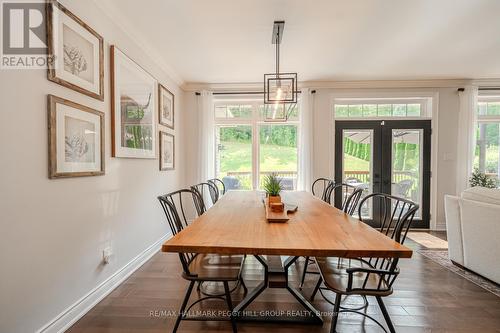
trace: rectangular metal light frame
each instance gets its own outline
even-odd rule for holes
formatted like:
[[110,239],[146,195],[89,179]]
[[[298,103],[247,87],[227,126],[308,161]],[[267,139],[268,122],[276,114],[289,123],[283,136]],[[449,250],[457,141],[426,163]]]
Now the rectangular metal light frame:
[[[264,104],[285,103],[297,103],[298,99],[297,78],[297,73],[271,73],[267,74],[264,74]],[[273,99],[270,96],[270,82],[279,80],[292,80],[292,97],[287,99],[283,99],[279,100]]]
[[[287,122],[291,111],[295,104],[291,103],[279,103],[278,105],[280,109],[278,112],[283,117],[271,118],[273,117],[268,117],[269,112],[273,112],[266,106],[264,109],[264,122],[277,122],[275,123],[283,122]],[[273,105],[271,104],[266,104],[269,105]]]

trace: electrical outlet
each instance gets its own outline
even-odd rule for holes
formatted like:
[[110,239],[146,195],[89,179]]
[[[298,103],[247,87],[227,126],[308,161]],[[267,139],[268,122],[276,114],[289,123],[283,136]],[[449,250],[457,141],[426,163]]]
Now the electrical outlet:
[[112,251],[111,247],[107,247],[103,250],[102,255],[102,260],[104,264],[108,264],[112,255]]

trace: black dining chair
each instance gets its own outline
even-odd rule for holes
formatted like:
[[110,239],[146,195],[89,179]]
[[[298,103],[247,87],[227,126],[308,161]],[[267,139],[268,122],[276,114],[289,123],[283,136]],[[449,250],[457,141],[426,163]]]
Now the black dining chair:
[[221,179],[217,178],[214,178],[206,181],[209,183],[212,183],[217,188],[218,194],[219,199],[221,197],[219,196],[225,195],[226,192],[226,188],[224,183]]
[[[348,184],[341,183],[337,184],[331,182],[325,190],[324,201],[330,204],[332,195],[333,194],[334,198],[339,195],[341,200],[336,200],[342,204],[338,208],[342,210],[345,214],[353,215],[355,211],[359,201],[363,193],[364,189],[363,187],[355,187]],[[307,270],[309,265],[315,262],[310,257],[306,257],[303,270],[301,279],[300,288],[304,285],[306,274],[319,274],[318,272],[312,271]]]
[[207,200],[206,199],[208,195],[210,197],[211,205],[215,204],[218,200],[219,198],[219,194],[217,186],[215,184],[208,182],[204,182],[194,185],[192,185],[191,188],[192,189],[198,193],[202,199],[205,207],[209,207]]
[[[198,193],[205,209],[208,209],[209,205],[206,198],[207,194],[210,198],[212,205],[218,201],[219,197],[219,192],[218,188],[215,183],[209,180],[209,181],[191,186],[191,190],[192,190]],[[224,294],[212,289],[217,289],[217,283],[205,282],[207,283],[198,283],[197,291],[202,293],[207,296],[220,296]],[[243,278],[231,289],[231,293],[238,289],[241,284],[244,289],[246,293],[246,286],[243,281]],[[244,255],[244,259],[247,257]]]
[[336,183],[332,182],[326,190],[325,197],[325,202],[329,203],[342,210],[346,213],[350,215],[354,214],[358,204],[359,200],[361,197],[365,188],[361,186],[354,186],[350,184],[346,183]]
[[317,197],[326,202],[326,196],[328,192],[328,188],[334,183],[331,179],[325,178],[317,178],[313,183],[311,189],[313,195]]
[[[391,295],[393,291],[392,287],[400,271],[398,267],[399,258],[355,258],[346,262],[330,257],[316,257],[316,265],[321,275],[311,297],[312,301],[323,283],[326,289],[336,293],[334,305],[331,332],[335,332],[339,314],[341,312],[357,313],[374,321],[385,331],[385,327],[375,319],[367,314],[356,309],[341,308],[342,295],[350,295],[371,296],[375,297],[390,331],[396,332],[382,298]],[[362,213],[362,208],[366,206],[375,207],[380,207],[380,213],[371,217],[380,224],[379,231],[402,245],[419,207],[416,203],[405,199],[382,193],[375,193],[366,196],[361,201],[358,208],[358,213],[360,221],[366,220]],[[356,261],[355,265],[351,264],[351,260]]]
[[[246,293],[246,289],[242,279],[242,270],[244,262],[244,256],[208,254],[186,253],[179,253],[179,256],[182,268],[182,277],[187,280],[189,284],[178,315],[173,331],[175,333],[180,325],[181,320],[223,320],[227,318],[211,318],[188,315],[190,309],[195,305],[203,301],[210,299],[219,299],[226,302],[230,313],[229,320],[231,321],[233,332],[237,332],[236,321],[232,312],[233,308],[229,283],[233,282],[237,283],[241,281]],[[200,212],[199,207],[202,207],[202,199],[198,192],[193,189],[183,189],[158,197],[167,219],[168,224],[174,236],[189,225],[190,221],[189,216],[196,215]],[[199,284],[204,282],[213,282],[222,283],[224,287],[224,291],[223,295],[210,295],[200,298],[187,307],[195,283]]]

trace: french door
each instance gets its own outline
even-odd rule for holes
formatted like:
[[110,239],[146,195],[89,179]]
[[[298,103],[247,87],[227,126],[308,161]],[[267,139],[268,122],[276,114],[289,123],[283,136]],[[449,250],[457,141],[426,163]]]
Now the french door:
[[[367,193],[387,193],[416,202],[420,207],[415,217],[413,228],[429,228],[430,216],[430,192],[431,120],[374,120],[362,121],[335,121],[335,180],[358,186],[364,186]],[[378,227],[373,216],[377,216],[381,212],[381,207],[364,207],[361,213],[371,226]],[[336,202],[336,206],[340,203]]]

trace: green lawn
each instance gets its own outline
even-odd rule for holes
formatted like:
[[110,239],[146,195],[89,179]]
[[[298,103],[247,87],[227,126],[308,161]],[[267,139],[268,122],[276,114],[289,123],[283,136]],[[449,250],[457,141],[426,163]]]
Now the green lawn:
[[344,164],[345,162],[344,170],[351,171],[369,171],[370,169],[369,161],[366,161],[346,154],[345,157]]
[[[498,169],[499,151],[499,146],[495,145],[490,145],[490,146],[486,148],[485,164],[486,168],[485,172],[488,173],[496,173]],[[476,149],[475,155],[474,167],[477,168],[479,167],[479,151],[480,150]]]
[[[261,160],[260,171],[297,171],[297,153],[296,148],[261,144],[260,158]],[[230,171],[251,172],[252,169],[251,144],[225,141],[221,143],[223,148],[220,153],[220,171],[224,174]],[[346,155],[346,170],[353,171],[369,171],[369,162],[352,156]]]
[[[260,144],[260,158],[261,162],[260,167],[261,171],[297,171],[297,148]],[[220,152],[220,171],[224,174],[229,171],[251,172],[252,168],[252,151],[251,144],[225,141],[220,144],[222,144],[222,149]]]

